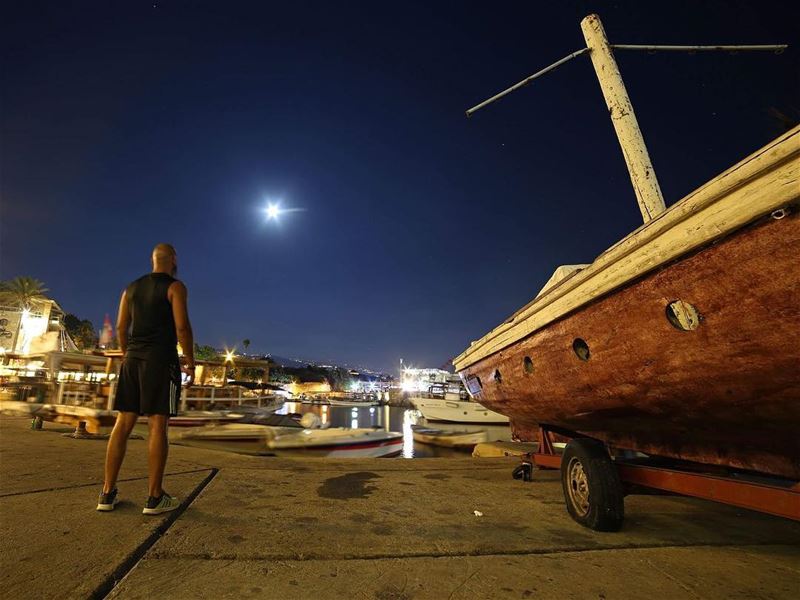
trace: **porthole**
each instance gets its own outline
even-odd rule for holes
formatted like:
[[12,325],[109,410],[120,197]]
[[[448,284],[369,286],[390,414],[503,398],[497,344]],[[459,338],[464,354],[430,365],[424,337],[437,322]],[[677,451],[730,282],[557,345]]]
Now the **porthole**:
[[533,362],[531,358],[529,356],[525,356],[523,361],[523,365],[524,371],[527,374],[532,374],[534,370]]
[[466,385],[468,390],[471,395],[475,395],[480,394],[482,385],[480,378],[477,376],[469,376],[466,380]]
[[683,331],[691,331],[697,329],[700,323],[700,316],[695,307],[690,303],[680,300],[676,300],[667,304],[666,311],[666,316],[671,325],[677,329]]
[[576,338],[573,342],[572,346],[574,352],[579,359],[583,361],[588,361],[590,357],[590,352],[589,347],[586,341],[581,338]]
[[493,376],[495,382],[499,384],[502,383],[502,376],[499,370],[496,369]]

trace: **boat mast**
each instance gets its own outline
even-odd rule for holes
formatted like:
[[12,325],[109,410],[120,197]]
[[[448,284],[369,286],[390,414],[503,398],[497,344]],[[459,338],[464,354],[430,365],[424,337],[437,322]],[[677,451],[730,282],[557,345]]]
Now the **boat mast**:
[[477,111],[574,58],[588,52],[608,108],[623,154],[644,222],[648,222],[665,210],[665,202],[629,97],[613,53],[613,49],[656,51],[773,51],[780,54],[787,45],[695,46],[613,45],[609,43],[599,17],[593,13],[581,20],[581,26],[587,46],[569,55],[466,111],[468,117]]
[[608,108],[610,117],[622,150],[643,220],[645,224],[666,209],[664,198],[628,94],[612,50],[599,17],[593,14],[584,18],[580,23],[592,63]]

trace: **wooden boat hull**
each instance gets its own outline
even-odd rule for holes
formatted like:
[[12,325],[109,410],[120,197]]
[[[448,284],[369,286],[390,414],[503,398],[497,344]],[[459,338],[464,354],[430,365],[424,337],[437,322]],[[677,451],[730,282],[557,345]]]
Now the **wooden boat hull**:
[[[655,455],[757,471],[800,480],[800,226],[797,206],[780,220],[768,216],[581,307],[508,346],[459,370],[479,402],[510,417],[517,439],[533,441],[540,424],[586,435],[616,446]],[[700,321],[696,330],[679,331],[666,317],[667,304],[679,299],[696,307]],[[581,338],[589,347],[589,360],[580,360],[572,345]]]

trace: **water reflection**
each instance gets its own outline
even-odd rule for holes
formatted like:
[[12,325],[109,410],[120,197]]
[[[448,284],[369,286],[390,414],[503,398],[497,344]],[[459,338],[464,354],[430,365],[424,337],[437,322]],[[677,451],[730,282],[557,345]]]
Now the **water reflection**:
[[415,410],[405,410],[403,416],[403,427],[402,431],[403,435],[403,447],[402,458],[414,458],[414,443],[412,427],[411,426],[418,423],[419,419],[421,418],[419,412]]
[[297,413],[302,414],[310,412],[318,415],[323,423],[330,423],[330,427],[361,428],[378,428],[388,431],[402,432],[403,436],[403,449],[401,457],[409,458],[468,456],[468,453],[414,442],[411,425],[418,424],[449,431],[470,431],[487,430],[488,441],[503,440],[510,440],[511,436],[509,425],[493,425],[432,422],[428,424],[417,410],[385,405],[376,407],[345,407],[295,402],[287,402],[277,412],[281,414]]

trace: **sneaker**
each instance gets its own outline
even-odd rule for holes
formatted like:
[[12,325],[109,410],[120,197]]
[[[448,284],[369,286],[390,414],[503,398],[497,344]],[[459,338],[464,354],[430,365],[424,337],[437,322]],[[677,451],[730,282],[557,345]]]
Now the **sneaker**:
[[99,495],[98,502],[96,509],[98,511],[113,511],[115,506],[118,502],[117,495],[119,489],[115,488],[108,493],[102,493],[102,490]]
[[171,511],[177,509],[180,505],[179,501],[165,492],[159,497],[149,496],[143,510],[143,514],[148,515],[155,515]]

